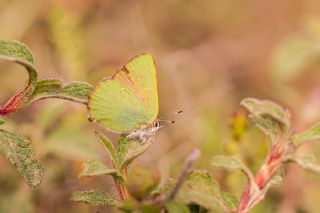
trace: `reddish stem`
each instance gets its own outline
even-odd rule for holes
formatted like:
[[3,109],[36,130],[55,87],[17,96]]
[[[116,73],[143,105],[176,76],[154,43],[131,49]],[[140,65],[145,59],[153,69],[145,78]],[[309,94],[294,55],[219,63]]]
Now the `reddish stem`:
[[272,180],[272,178],[275,174],[281,167],[283,158],[289,151],[287,144],[283,142],[280,138],[276,143],[272,145],[270,152],[267,156],[262,166],[257,174],[255,178],[254,183],[248,183],[243,192],[241,198],[238,208],[237,213],[243,213],[248,212],[255,204],[264,198],[266,192],[269,185],[268,183]]
[[23,90],[21,91],[10,99],[2,108],[0,105],[0,115],[5,115],[15,111],[20,106],[18,105],[22,104],[23,100],[27,94],[28,90]]
[[118,180],[114,179],[115,181],[116,187],[119,194],[120,199],[123,200],[123,201],[128,199],[128,196],[127,191],[124,185],[125,184],[120,183]]

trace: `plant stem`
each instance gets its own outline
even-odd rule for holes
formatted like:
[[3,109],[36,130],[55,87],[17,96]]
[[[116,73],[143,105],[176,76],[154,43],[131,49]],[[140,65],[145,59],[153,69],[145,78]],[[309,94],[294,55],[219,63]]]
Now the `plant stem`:
[[199,149],[197,149],[192,152],[191,153],[186,160],[185,165],[185,166],[181,172],[181,173],[175,186],[173,190],[170,195],[169,194],[168,200],[173,200],[177,194],[178,192],[178,191],[182,185],[184,180],[188,173],[190,169],[194,163],[200,156],[201,153]]
[[119,194],[120,199],[123,200],[123,201],[128,199],[128,194],[126,188],[124,184],[119,182],[119,181],[115,179],[115,183],[117,188],[117,190]]
[[279,138],[271,147],[271,149],[259,171],[256,176],[254,183],[248,183],[243,192],[240,201],[238,208],[237,213],[246,213],[260,201],[264,198],[267,191],[272,184],[271,180],[276,173],[281,167],[283,163],[283,159],[290,153],[290,148],[286,140]]

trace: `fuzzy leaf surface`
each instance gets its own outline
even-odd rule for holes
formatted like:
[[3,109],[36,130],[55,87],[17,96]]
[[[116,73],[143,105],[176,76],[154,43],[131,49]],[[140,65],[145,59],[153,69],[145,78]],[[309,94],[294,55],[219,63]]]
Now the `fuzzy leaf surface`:
[[301,143],[305,141],[310,141],[319,140],[320,138],[320,122],[319,122],[315,124],[308,129],[294,136],[293,140],[295,145],[299,145]]
[[112,142],[106,137],[101,133],[99,132],[95,132],[96,137],[103,143],[105,147],[107,152],[108,152],[109,157],[113,163],[116,167],[119,167],[119,162],[118,158],[117,153]]
[[32,98],[30,102],[31,103],[39,100],[51,98],[57,98],[64,99],[84,104],[86,105],[88,103],[88,99],[90,91],[92,90],[92,86],[90,84],[83,82],[73,82],[64,86],[60,79],[47,79],[46,80],[42,80],[37,82],[35,90],[33,94],[32,93]]
[[224,155],[216,155],[218,156],[214,156],[211,162],[212,165],[217,167],[221,167],[226,169],[235,170],[241,170],[247,177],[249,181],[249,182],[253,183],[254,182],[254,178],[253,175],[247,167],[241,162],[237,159],[237,158]]
[[2,106],[0,106],[0,115],[3,115],[11,113],[23,107],[28,104],[30,100],[35,89],[38,75],[36,70],[33,64],[33,57],[31,52],[25,45],[21,43],[16,41],[6,40],[0,40],[0,60],[4,60],[16,63],[21,65],[25,67],[28,73],[29,78],[25,87],[19,91],[13,96]]
[[316,159],[315,156],[311,155],[306,155],[308,156],[298,157],[294,157],[290,159],[291,161],[295,162],[303,168],[307,170],[309,170],[318,174],[320,174],[320,164],[318,164]]
[[110,169],[105,166],[101,161],[96,160],[92,160],[83,164],[83,170],[79,176],[80,177],[87,177],[103,175],[110,175],[121,180],[122,181],[124,181],[124,179],[116,169]]
[[170,200],[172,201],[169,201],[165,203],[165,207],[168,213],[178,213],[176,212],[183,213],[190,213],[190,212],[187,206],[185,206],[185,205],[174,200]]
[[0,129],[0,153],[6,157],[16,168],[19,174],[21,174],[25,179],[27,183],[30,187],[34,187],[38,186],[41,182],[43,177],[44,170],[41,163],[37,160],[33,159],[35,155],[35,152],[31,145],[29,140],[26,137]]
[[71,201],[78,202],[83,202],[91,205],[110,206],[116,206],[118,205],[118,201],[109,194],[107,192],[100,190],[91,190],[89,191],[79,191],[72,193],[71,200]]
[[[205,208],[214,212],[225,212],[226,208],[224,205],[224,203],[218,183],[213,179],[211,177],[207,171],[201,170],[192,170],[185,178],[184,182],[179,190],[175,199],[178,202],[184,203],[186,205],[195,204]],[[176,180],[170,180],[165,188],[167,192],[173,189],[176,183]]]
[[144,140],[146,141],[139,139],[129,139],[125,136],[121,136],[118,146],[117,153],[120,167],[120,171],[122,171],[126,166],[132,162],[132,160],[144,153],[151,144],[151,140]]
[[258,128],[262,130],[264,133],[270,137],[271,141],[275,141],[277,135],[281,133],[281,131],[287,131],[290,126],[290,112],[284,109],[276,103],[268,100],[261,100],[253,98],[246,98],[241,101],[241,105],[251,114],[249,116]]

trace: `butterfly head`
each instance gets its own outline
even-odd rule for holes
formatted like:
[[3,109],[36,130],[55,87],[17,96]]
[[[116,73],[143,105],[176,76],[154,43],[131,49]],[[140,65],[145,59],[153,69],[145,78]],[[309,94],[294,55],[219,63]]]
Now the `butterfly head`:
[[[132,130],[127,136],[127,138],[131,139],[136,138],[143,139],[141,140],[146,140],[153,139],[156,133],[159,129],[163,127],[163,125],[161,125],[161,122],[171,123],[175,123],[175,121],[173,120],[165,120],[164,117],[158,119],[150,125],[149,125],[145,128]],[[181,111],[177,111],[179,112],[175,112],[175,114],[179,114],[183,112]]]
[[157,119],[156,121],[147,127],[142,129],[136,129],[131,131],[127,136],[127,138],[132,139],[136,138],[144,140],[148,140],[153,139],[156,133],[162,126],[161,126],[159,121]]

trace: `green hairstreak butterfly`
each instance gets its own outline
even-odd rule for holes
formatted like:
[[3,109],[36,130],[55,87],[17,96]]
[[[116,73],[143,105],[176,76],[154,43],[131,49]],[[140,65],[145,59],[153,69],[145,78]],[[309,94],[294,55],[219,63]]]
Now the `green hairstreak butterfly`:
[[159,109],[158,102],[158,92],[155,62],[151,54],[141,54],[131,59],[118,70],[113,75],[102,80],[98,83],[90,94],[88,106],[89,110],[89,119],[98,122],[106,127],[119,133],[128,133],[128,137],[137,137],[152,136],[160,127],[157,118]]

